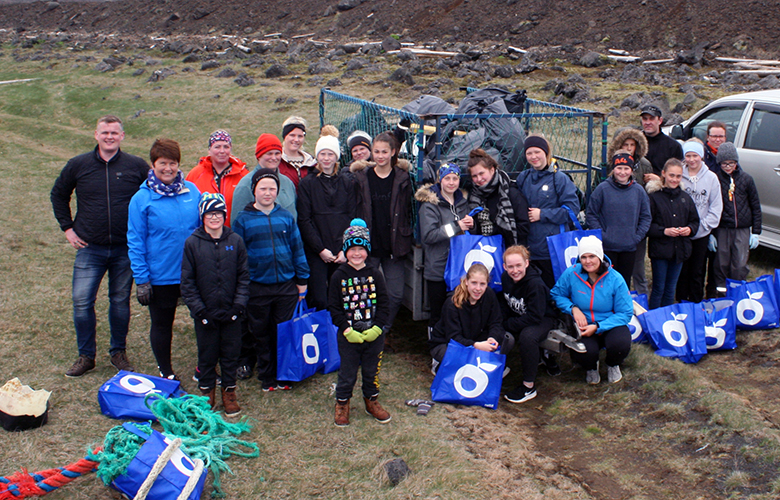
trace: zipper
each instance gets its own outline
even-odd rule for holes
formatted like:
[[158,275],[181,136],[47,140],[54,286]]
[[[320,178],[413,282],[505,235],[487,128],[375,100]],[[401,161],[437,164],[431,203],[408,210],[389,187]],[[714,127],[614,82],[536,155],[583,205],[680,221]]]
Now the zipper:
[[112,243],[112,238],[111,215],[110,187],[109,162],[107,161],[105,162],[106,182],[106,192],[107,204],[108,226],[108,233],[109,245],[113,244]]
[[587,286],[591,289],[590,307],[592,324],[596,324],[595,316],[593,310],[593,303],[595,295],[595,287],[603,277],[607,275],[610,271],[609,272],[609,268],[605,273],[596,280],[592,287],[585,279],[584,281],[578,272],[574,274]]

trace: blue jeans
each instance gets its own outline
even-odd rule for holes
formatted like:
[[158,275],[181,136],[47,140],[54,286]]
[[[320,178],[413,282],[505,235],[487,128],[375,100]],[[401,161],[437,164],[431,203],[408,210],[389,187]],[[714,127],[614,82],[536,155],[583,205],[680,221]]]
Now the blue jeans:
[[109,279],[109,321],[111,334],[109,351],[112,355],[119,351],[125,350],[130,316],[130,306],[129,302],[133,279],[126,245],[115,245],[107,246],[91,244],[86,247],[78,250],[75,260],[72,285],[74,320],[79,354],[95,359],[96,353],[96,318],[94,305],[100,284],[107,270]]
[[654,259],[651,262],[653,282],[649,303],[650,310],[656,308],[674,304],[674,300],[677,283],[683,264],[674,260]]

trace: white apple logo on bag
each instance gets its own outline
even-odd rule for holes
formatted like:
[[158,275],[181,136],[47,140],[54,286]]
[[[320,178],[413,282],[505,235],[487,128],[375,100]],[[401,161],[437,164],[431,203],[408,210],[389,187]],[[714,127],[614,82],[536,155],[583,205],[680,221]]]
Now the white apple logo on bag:
[[[478,356],[476,366],[472,364],[467,364],[461,367],[456,373],[454,379],[454,387],[457,392],[465,398],[475,398],[482,394],[487,387],[489,382],[487,374],[494,371],[499,365],[491,363],[481,363]],[[470,379],[475,382],[475,387],[470,390],[465,389],[462,383],[464,379]]]
[[474,249],[468,252],[465,258],[464,265],[464,270],[466,271],[476,262],[482,263],[487,268],[489,273],[491,273],[494,267],[494,259],[493,255],[498,248],[491,245],[485,245],[481,242],[478,243],[480,249]]
[[[195,465],[190,458],[186,456],[180,448],[174,451],[170,459],[170,463],[174,465],[174,467],[186,477],[190,477],[194,471]],[[168,437],[164,437],[164,441],[168,446],[173,442]]]
[[122,377],[119,381],[120,386],[132,393],[137,394],[161,393],[161,390],[156,389],[154,382],[140,375],[131,374]]
[[[319,361],[320,353],[320,349],[318,341],[314,334],[316,331],[319,325],[312,325],[312,333],[306,333],[302,338],[302,352],[305,363],[310,365],[315,364]],[[313,355],[309,357],[308,351],[311,346],[314,351]]]
[[566,268],[572,267],[576,262],[579,257],[578,252],[578,248],[577,244],[566,248],[564,255],[565,260]]
[[[673,320],[665,321],[662,328],[664,336],[670,345],[677,347],[681,347],[686,345],[688,340],[687,330],[683,321],[687,318],[687,314],[677,314],[671,313]],[[677,333],[681,337],[677,340],[674,340],[673,333]]]
[[726,333],[723,327],[728,323],[728,318],[724,318],[717,321],[711,326],[705,326],[705,337],[715,339],[715,344],[711,345],[707,345],[707,349],[718,349],[723,346],[725,341]]
[[[748,298],[740,300],[737,304],[737,318],[741,324],[750,326],[758,324],[763,319],[764,311],[764,306],[757,300],[762,299],[764,292],[762,291],[752,293],[748,293]],[[748,310],[753,312],[753,317],[749,319],[746,318],[745,314]]]
[[631,337],[632,341],[636,341],[642,335],[643,331],[641,324],[636,315],[632,315],[632,317],[628,325],[628,327],[631,333]]

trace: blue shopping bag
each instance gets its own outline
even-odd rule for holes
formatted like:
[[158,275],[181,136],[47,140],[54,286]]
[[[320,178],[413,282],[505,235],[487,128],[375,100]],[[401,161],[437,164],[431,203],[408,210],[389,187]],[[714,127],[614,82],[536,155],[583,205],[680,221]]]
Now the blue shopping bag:
[[328,356],[323,365],[322,369],[322,373],[325,374],[337,371],[340,367],[340,356],[338,350],[338,341],[337,337],[339,333],[338,328],[336,325],[331,324],[327,337]]
[[777,328],[780,320],[772,275],[764,275],[751,282],[731,280],[727,280],[727,293],[726,298],[735,301],[737,329],[742,330],[760,330]]
[[558,280],[562,273],[578,261],[578,242],[583,238],[587,236],[596,236],[599,240],[603,239],[601,229],[589,230],[583,230],[573,211],[564,205],[563,207],[567,210],[576,230],[572,231],[567,231],[567,224],[560,224],[560,233],[546,238],[555,279]]
[[120,371],[99,388],[98,399],[102,413],[112,418],[120,419],[157,420],[147,404],[153,404],[153,399],[160,398],[178,397],[186,394],[180,387],[179,381],[134,372]]
[[701,303],[705,313],[705,333],[707,346],[708,350],[723,350],[736,349],[737,345],[736,340],[736,329],[737,325],[736,312],[733,301],[728,299],[711,299],[706,300]]
[[439,367],[431,387],[432,401],[485,407],[493,409],[497,409],[501,389],[503,373],[506,361],[506,356],[498,353],[481,351],[471,346],[467,347],[451,339],[444,357]]
[[[650,342],[639,319],[642,313],[637,314],[635,306],[635,312],[631,320],[628,325],[629,331],[631,332],[632,342],[639,343],[645,343]],[[648,298],[646,294],[639,294],[634,291],[630,292],[633,301],[646,311],[649,309]]]
[[503,237],[499,235],[488,236],[476,235],[467,232],[450,239],[450,249],[444,275],[448,291],[452,290],[459,285],[461,279],[466,273],[473,263],[479,262],[485,265],[490,273],[489,286],[495,291],[501,291],[501,275],[503,271],[503,258],[504,248]]
[[[172,441],[153,429],[152,435],[147,435],[133,424],[127,423],[122,426],[132,432],[147,439],[128,466],[126,471],[112,482],[111,486],[129,498],[134,498],[143,483],[151,471],[157,459]],[[177,500],[195,470],[195,462],[179,448],[173,454],[169,462],[165,465],[146,496],[146,500]],[[187,500],[197,500],[201,498],[207,474],[205,468],[198,480],[193,491],[187,496]]]
[[686,363],[697,363],[707,352],[705,329],[706,320],[703,307],[699,304],[689,303],[680,303],[648,311],[639,317],[645,331],[656,348],[656,354],[665,357],[677,358]]
[[300,300],[291,320],[279,324],[277,328],[277,380],[298,382],[307,378],[322,370],[330,355],[330,350],[328,344],[328,335],[332,325],[330,313],[326,310],[318,311],[308,310],[305,300]]

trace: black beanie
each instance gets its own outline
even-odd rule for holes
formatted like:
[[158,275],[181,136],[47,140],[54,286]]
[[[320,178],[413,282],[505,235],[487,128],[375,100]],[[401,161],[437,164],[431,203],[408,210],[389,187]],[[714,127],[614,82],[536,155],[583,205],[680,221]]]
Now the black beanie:
[[257,184],[261,179],[266,178],[271,178],[275,181],[277,186],[278,191],[280,187],[280,183],[279,179],[278,174],[275,170],[268,168],[261,168],[256,170],[252,177],[251,184],[251,191],[254,198],[255,189]]

